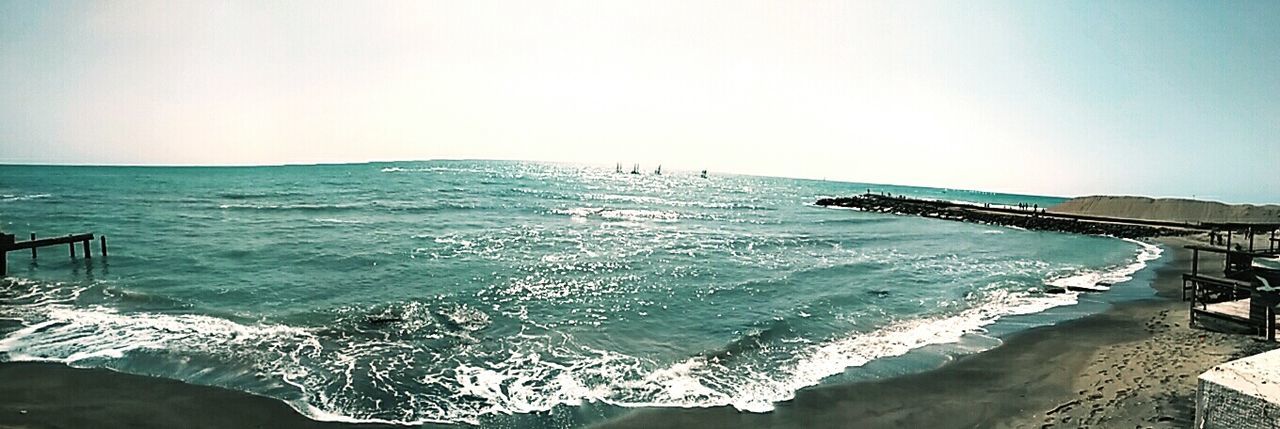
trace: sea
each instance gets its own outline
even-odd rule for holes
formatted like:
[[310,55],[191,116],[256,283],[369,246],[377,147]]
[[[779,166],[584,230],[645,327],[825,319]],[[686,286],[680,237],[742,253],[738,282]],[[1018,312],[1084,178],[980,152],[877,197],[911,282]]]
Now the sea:
[[[1160,255],[1161,247],[1144,242],[818,207],[817,198],[872,192],[984,204],[1052,206],[1062,198],[958,190],[666,170],[632,174],[607,166],[501,161],[426,161],[305,166],[201,167],[0,166],[0,230],[25,239],[88,232],[107,236],[108,257],[93,242],[91,259],[61,246],[8,253],[9,276],[0,282],[0,361],[50,361],[217,386],[280,399],[313,419],[421,424],[564,428],[601,423],[641,408],[731,406],[743,412],[765,413],[809,386],[865,380],[923,371],[998,345],[1003,335],[1100,311],[1114,301],[1150,295],[1149,286],[1131,280]],[[1051,286],[1101,284],[1112,290],[1096,293],[1046,293]]]

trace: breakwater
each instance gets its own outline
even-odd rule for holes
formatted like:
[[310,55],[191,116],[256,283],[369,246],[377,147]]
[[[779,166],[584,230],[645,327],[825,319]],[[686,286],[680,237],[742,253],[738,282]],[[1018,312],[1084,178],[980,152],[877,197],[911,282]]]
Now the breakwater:
[[1137,238],[1182,235],[1196,232],[1190,225],[1173,226],[1168,223],[1131,219],[1114,219],[1046,212],[1041,208],[1016,208],[966,204],[947,201],[915,199],[897,196],[868,193],[850,197],[826,198],[819,199],[815,204],[826,207],[832,206],[855,209],[862,211],[918,216],[949,220],[1016,227],[1035,230],[1110,236],[1122,238]]

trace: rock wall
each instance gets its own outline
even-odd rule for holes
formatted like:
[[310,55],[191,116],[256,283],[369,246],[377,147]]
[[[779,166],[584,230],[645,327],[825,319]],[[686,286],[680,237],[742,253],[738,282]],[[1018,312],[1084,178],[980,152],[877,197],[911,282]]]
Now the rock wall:
[[874,212],[901,214],[986,224],[994,224],[1036,230],[1111,236],[1125,238],[1137,238],[1188,234],[1186,230],[1111,222],[1098,222],[1033,211],[992,208],[943,201],[923,200],[871,194],[837,198],[824,198],[817,201],[816,205],[842,207]]

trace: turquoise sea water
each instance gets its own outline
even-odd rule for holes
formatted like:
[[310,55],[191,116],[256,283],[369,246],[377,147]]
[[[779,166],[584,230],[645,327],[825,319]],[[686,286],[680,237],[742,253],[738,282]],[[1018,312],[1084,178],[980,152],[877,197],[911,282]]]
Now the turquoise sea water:
[[[418,423],[427,422],[556,427],[581,426],[634,406],[731,406],[763,413],[804,387],[849,377],[865,364],[934,344],[951,343],[1003,317],[1077,303],[1076,294],[1043,295],[1044,284],[1087,284],[1125,279],[1159,250],[1136,242],[815,207],[816,198],[874,191],[979,203],[1052,205],[1061,199],[933,189],[714,174],[704,179],[693,172],[629,175],[606,167],[491,161],[435,161],[347,165],[231,168],[50,167],[0,166],[0,229],[24,237],[91,231],[109,236],[110,257],[69,258],[65,247],[46,248],[34,262],[25,251],[9,254],[10,278],[0,285],[0,359],[60,361],[238,389],[282,399],[314,418]],[[585,404],[608,408],[582,413]]]

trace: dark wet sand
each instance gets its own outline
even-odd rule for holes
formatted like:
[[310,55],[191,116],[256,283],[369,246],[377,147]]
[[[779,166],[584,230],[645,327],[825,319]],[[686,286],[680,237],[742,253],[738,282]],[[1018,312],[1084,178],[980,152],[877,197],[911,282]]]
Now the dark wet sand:
[[[614,428],[703,428],[796,427],[905,428],[1095,427],[1189,427],[1192,421],[1196,375],[1214,365],[1264,347],[1247,337],[1187,328],[1187,306],[1177,300],[1183,272],[1189,264],[1187,253],[1174,241],[1165,256],[1171,260],[1157,271],[1155,285],[1162,298],[1121,304],[1103,313],[1015,334],[994,350],[968,356],[929,372],[874,381],[806,389],[768,414],[741,413],[730,407],[698,409],[639,409],[599,426]],[[301,428],[380,427],[317,422],[306,418],[278,400],[229,390],[95,369],[76,369],[49,363],[0,363],[0,428]]]
[[300,414],[281,401],[226,389],[194,385],[172,380],[125,374],[101,369],[79,369],[52,363],[21,362],[0,364],[0,428],[309,428],[380,427],[375,425],[351,425],[317,422]]

